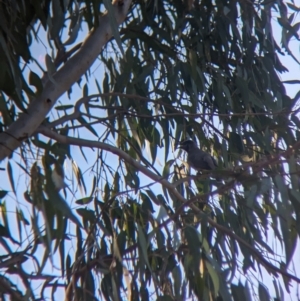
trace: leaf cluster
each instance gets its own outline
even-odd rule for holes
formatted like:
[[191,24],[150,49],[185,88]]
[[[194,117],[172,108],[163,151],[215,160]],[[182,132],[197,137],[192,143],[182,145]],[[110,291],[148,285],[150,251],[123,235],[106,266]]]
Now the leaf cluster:
[[[283,291],[289,293],[291,284],[300,282],[298,272],[291,269],[300,232],[299,155],[299,123],[297,107],[299,92],[293,97],[287,93],[285,84],[296,86],[300,80],[282,81],[281,74],[290,70],[280,62],[284,54],[299,63],[290,46],[293,40],[298,41],[297,5],[281,1],[260,2],[219,0],[215,1],[137,1],[133,2],[127,17],[115,39],[109,40],[100,54],[101,76],[95,76],[90,70],[76,82],[82,91],[82,97],[77,96],[75,83],[67,92],[69,99],[58,104],[32,137],[28,137],[20,149],[21,162],[10,159],[5,167],[14,197],[19,198],[14,165],[18,164],[29,182],[23,195],[29,214],[16,202],[13,215],[8,209],[9,187],[1,189],[0,243],[5,252],[1,259],[0,293],[15,300],[48,298],[64,292],[67,300],[103,299],[108,300],[184,300],[191,298],[202,300],[271,300],[269,289],[271,280],[276,300],[283,300]],[[0,15],[13,11],[11,20],[5,17],[0,25],[0,55],[4,67],[0,72],[0,130],[4,131],[24,112],[31,98],[36,97],[43,89],[45,81],[53,81],[53,76],[81,46],[78,37],[82,26],[91,30],[97,26],[104,6],[110,11],[111,5],[106,1],[53,1],[28,1],[22,5],[14,2],[7,6],[1,1]],[[202,149],[217,157],[219,166],[216,170],[192,177],[182,165],[174,148],[179,141],[187,138],[196,140]],[[39,38],[39,25],[48,32],[49,54],[46,58],[47,73],[30,72],[28,82],[24,76],[21,60],[28,64],[35,60],[31,53],[29,36]],[[71,191],[57,192],[52,179],[52,171],[57,164],[73,166],[67,180]],[[274,17],[281,29],[281,41],[272,33]],[[49,263],[59,270],[59,274],[48,273],[46,267]],[[30,273],[24,268],[30,261],[37,267]],[[11,228],[11,222],[17,224],[19,239]],[[43,284],[38,292],[33,289],[36,280]],[[14,273],[23,285],[9,278]],[[222,182],[214,181],[215,176],[222,177]]]

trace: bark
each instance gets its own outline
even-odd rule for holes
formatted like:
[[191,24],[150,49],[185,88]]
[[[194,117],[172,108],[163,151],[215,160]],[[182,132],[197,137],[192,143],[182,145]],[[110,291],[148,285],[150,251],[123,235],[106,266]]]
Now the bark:
[[[108,13],[106,13],[99,19],[99,25],[96,29],[91,31],[76,54],[67,61],[62,68],[57,71],[53,76],[54,81],[48,81],[45,85],[42,94],[34,99],[29,106],[26,113],[21,114],[19,118],[4,132],[0,134],[0,162],[7,157],[16,149],[20,146],[23,141],[31,136],[42,122],[55,104],[58,98],[68,90],[91,66],[101,51],[102,48],[113,35]],[[120,24],[125,20],[132,0],[115,0],[113,3],[114,12],[117,23]]]

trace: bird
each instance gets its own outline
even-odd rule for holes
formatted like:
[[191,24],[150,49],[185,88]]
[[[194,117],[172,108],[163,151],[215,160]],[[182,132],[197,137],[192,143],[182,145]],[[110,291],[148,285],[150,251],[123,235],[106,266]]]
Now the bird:
[[187,162],[189,166],[198,171],[205,170],[213,170],[217,167],[217,163],[214,157],[198,148],[195,142],[191,140],[186,140],[181,142],[180,143],[178,147],[178,148],[182,149],[187,152]]

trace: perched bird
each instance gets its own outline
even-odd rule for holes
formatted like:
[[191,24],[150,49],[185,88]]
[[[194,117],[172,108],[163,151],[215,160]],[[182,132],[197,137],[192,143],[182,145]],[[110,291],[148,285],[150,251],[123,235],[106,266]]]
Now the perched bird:
[[209,154],[205,152],[198,148],[194,141],[190,140],[186,140],[186,141],[181,142],[178,147],[178,148],[182,149],[187,152],[187,161],[188,165],[198,171],[205,170],[212,170],[216,168],[217,167],[217,163],[215,159]]

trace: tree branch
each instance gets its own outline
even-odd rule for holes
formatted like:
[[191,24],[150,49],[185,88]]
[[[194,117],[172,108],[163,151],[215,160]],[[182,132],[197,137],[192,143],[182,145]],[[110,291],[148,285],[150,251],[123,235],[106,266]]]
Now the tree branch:
[[[53,80],[46,83],[41,94],[31,102],[26,113],[21,114],[19,118],[10,126],[8,130],[0,134],[0,162],[11,154],[14,150],[20,146],[23,140],[31,136],[38,127],[55,104],[58,98],[68,90],[90,67],[96,59],[102,48],[112,36],[112,29],[107,11],[104,15],[99,18],[99,26],[92,30],[76,54],[66,62],[63,67],[53,74]],[[126,17],[132,0],[113,0],[114,13],[117,23],[121,24]]]
[[[169,193],[178,199],[178,200],[184,204],[179,208],[179,213],[187,205],[191,208],[198,214],[204,217],[211,226],[235,240],[247,248],[252,252],[252,256],[268,270],[276,276],[278,272],[283,276],[287,277],[299,283],[300,283],[300,279],[284,270],[273,265],[262,256],[259,251],[229,229],[219,224],[209,217],[201,210],[192,203],[204,197],[201,195],[193,198],[187,201],[177,190],[175,186],[164,178],[157,175],[152,172],[146,167],[139,163],[126,153],[120,149],[102,142],[88,140],[64,136],[52,131],[44,126],[39,126],[38,132],[49,138],[53,139],[61,143],[66,144],[100,149],[105,150],[116,155],[130,164],[151,179],[159,183],[168,189]],[[227,186],[231,188],[231,185]]]
[[7,294],[11,296],[12,300],[24,301],[24,297],[21,292],[18,291],[13,288],[13,284],[6,278],[2,276],[0,276],[0,281],[1,291],[2,293]]

